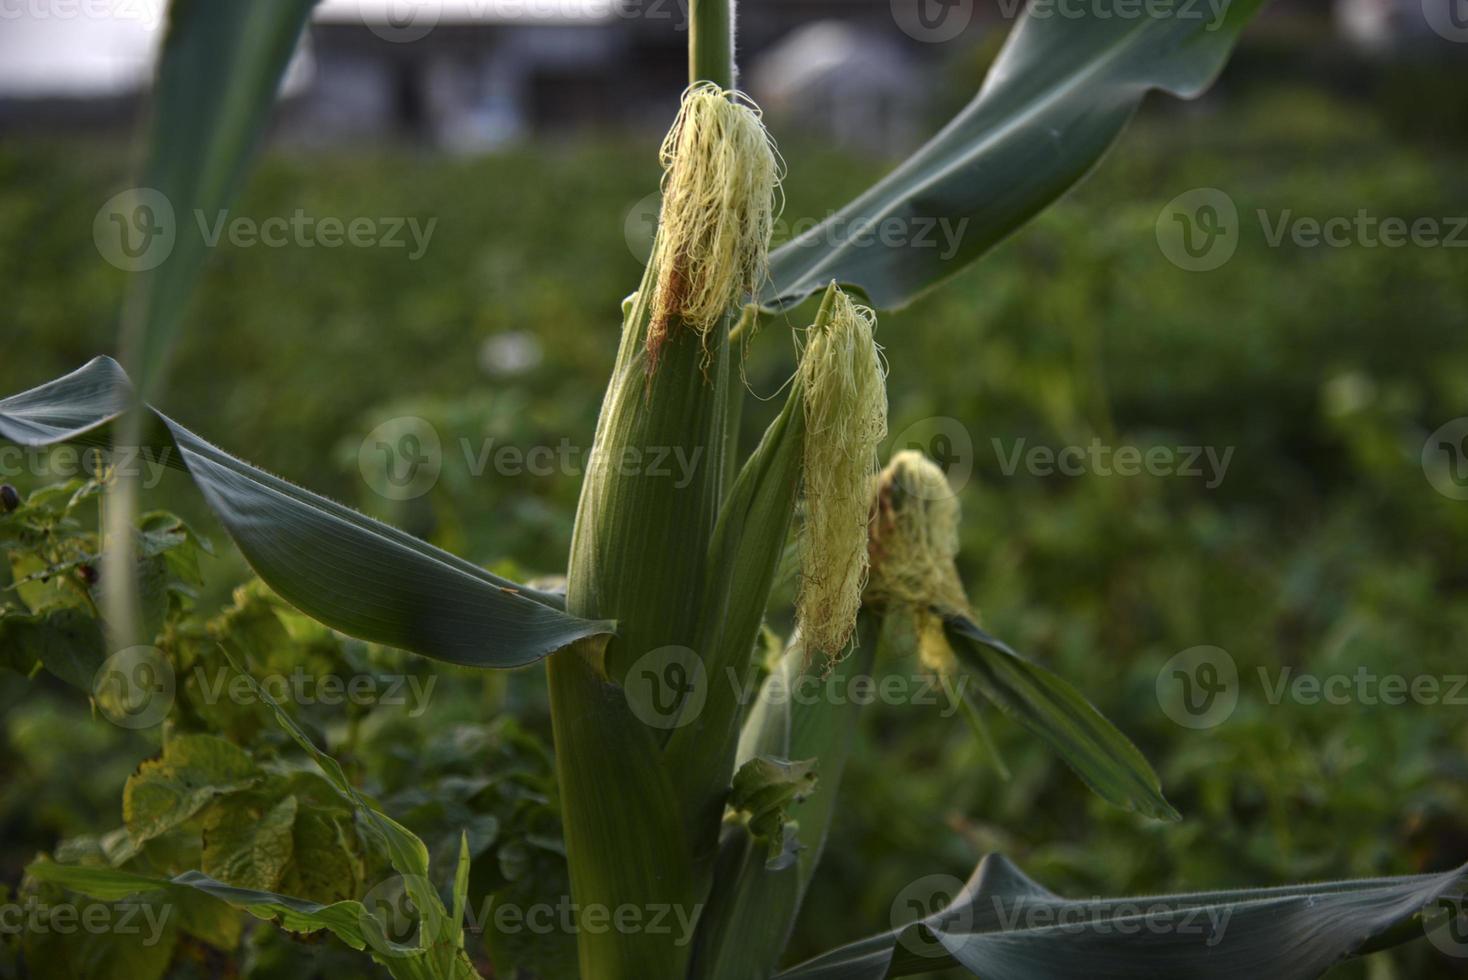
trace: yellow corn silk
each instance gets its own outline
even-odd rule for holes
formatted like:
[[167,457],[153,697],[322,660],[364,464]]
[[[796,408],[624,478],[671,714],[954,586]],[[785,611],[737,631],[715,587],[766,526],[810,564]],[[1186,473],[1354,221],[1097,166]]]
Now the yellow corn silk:
[[871,485],[878,466],[877,449],[887,430],[887,401],[884,363],[874,337],[875,319],[871,310],[858,306],[833,283],[809,336],[800,364],[806,427],[803,467],[805,514],[802,538],[802,574],[796,614],[808,653],[838,659],[850,641],[868,572],[868,529]]
[[765,274],[779,191],[780,162],[756,105],[741,94],[704,81],[686,90],[678,116],[663,143],[660,156],[664,171],[660,220],[653,261],[658,271],[647,338],[650,370],[656,370],[659,352],[670,331],[681,325],[706,337],[745,294],[753,292]]
[[960,506],[940,467],[918,451],[904,450],[896,454],[876,480],[873,496],[870,547],[871,572],[864,601],[913,620],[919,651],[926,666],[948,676],[956,670],[954,655],[941,628],[943,615],[972,614],[955,562],[959,547]]

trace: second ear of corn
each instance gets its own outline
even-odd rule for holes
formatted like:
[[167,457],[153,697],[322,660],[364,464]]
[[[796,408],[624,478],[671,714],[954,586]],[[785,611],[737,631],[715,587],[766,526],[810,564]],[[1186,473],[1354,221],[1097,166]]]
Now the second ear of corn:
[[806,426],[803,473],[806,519],[802,539],[802,580],[797,602],[797,617],[807,651],[830,658],[839,658],[850,640],[868,573],[868,524],[872,478],[877,468],[877,449],[887,430],[887,402],[884,365],[874,337],[875,319],[871,310],[857,305],[833,283],[810,332],[800,365],[799,383],[803,384]]

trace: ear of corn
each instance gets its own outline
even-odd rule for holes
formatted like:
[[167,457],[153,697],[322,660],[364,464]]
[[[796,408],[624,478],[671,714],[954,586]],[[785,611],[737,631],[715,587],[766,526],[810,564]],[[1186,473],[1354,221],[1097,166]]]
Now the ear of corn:
[[866,600],[893,609],[902,619],[912,624],[922,662],[941,676],[952,677],[959,668],[943,630],[942,617],[969,614],[968,603],[955,562],[959,547],[959,503],[940,467],[919,452],[906,450],[896,453],[876,481],[873,497],[870,543],[871,576],[865,594]]
[[[707,893],[710,861],[695,865],[690,835],[701,812],[683,770],[670,766],[663,748],[672,731],[646,725],[628,706],[627,676],[640,658],[669,647],[683,648],[707,662],[712,639],[701,628],[710,575],[709,552],[723,489],[730,379],[729,315],[752,280],[750,230],[767,235],[769,201],[745,190],[716,194],[680,168],[720,166],[722,184],[742,180],[737,156],[769,147],[756,116],[706,85],[691,94],[669,140],[674,148],[663,226],[641,286],[626,307],[621,346],[598,424],[593,460],[583,484],[568,569],[567,609],[598,609],[619,628],[608,643],[578,644],[553,656],[548,666],[569,860],[577,902],[584,906],[676,905],[693,912]],[[584,932],[579,939],[582,980],[684,976],[691,948],[676,946],[667,935]],[[712,855],[712,839],[701,846]]]
[[872,477],[877,467],[877,446],[886,435],[887,407],[884,366],[874,338],[875,320],[871,310],[858,306],[832,282],[808,338],[799,369],[805,393],[806,433],[803,469],[805,509],[798,619],[808,651],[832,659],[839,657],[850,639],[868,570],[867,532]]

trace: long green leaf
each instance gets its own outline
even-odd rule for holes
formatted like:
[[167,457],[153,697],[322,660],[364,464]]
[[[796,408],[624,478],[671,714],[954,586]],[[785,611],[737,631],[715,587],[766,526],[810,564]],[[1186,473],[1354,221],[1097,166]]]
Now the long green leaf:
[[174,235],[168,257],[155,267],[138,273],[124,322],[123,357],[137,374],[139,391],[151,398],[161,385],[169,349],[202,267],[207,246],[195,215],[210,219],[233,202],[274,104],[282,77],[316,0],[251,0],[247,2],[208,0],[173,0],[153,98],[144,186],[161,194],[173,211]]
[[1313,980],[1342,960],[1425,935],[1424,914],[1431,924],[1446,910],[1456,914],[1468,879],[1468,866],[1439,874],[1260,889],[1084,901],[1062,899],[1031,880],[1002,856],[987,856],[953,902],[910,925],[846,946],[778,975],[779,980],[878,980],[959,966],[986,980],[1234,980],[1240,977],[1267,977],[1271,980]]
[[835,280],[862,290],[876,307],[889,309],[903,306],[925,290],[959,271],[1064,193],[1099,161],[1150,88],[1188,99],[1201,94],[1220,71],[1239,32],[1262,5],[1262,0],[1230,0],[1216,22],[1210,7],[1187,0],[1168,0],[1161,4],[1081,6],[1061,17],[1050,4],[1026,10],[975,99],[946,127],[898,169],[817,227],[778,248],[771,256],[770,279],[760,298],[765,309],[778,310],[797,303]]
[[115,901],[137,894],[162,891],[179,903],[197,901],[188,892],[194,891],[209,895],[264,919],[273,921],[289,931],[304,933],[327,929],[352,948],[362,950],[368,945],[362,927],[367,915],[365,907],[358,901],[345,901],[324,905],[273,893],[233,887],[193,870],[169,879],[107,867],[61,864],[42,858],[29,865],[25,872],[33,877],[103,901]]
[[739,475],[720,512],[708,558],[709,580],[697,649],[702,652],[707,692],[697,716],[675,729],[665,749],[670,771],[687,803],[691,840],[698,855],[714,849],[733,770],[738,738],[737,714],[743,707],[738,696],[751,681],[751,656],[792,520],[800,477],[805,432],[802,393],[797,384]]
[[1156,819],[1177,820],[1180,814],[1164,798],[1158,778],[1142,753],[1083,697],[1061,678],[1018,654],[965,617],[945,618],[945,631],[961,662],[971,670],[984,696],[1013,719],[1049,744],[1089,787],[1107,801],[1123,809],[1134,810]]
[[[345,633],[456,664],[484,667],[512,667],[531,663],[579,638],[609,632],[613,624],[580,619],[561,611],[558,600],[486,572],[471,563],[235,459],[160,413],[153,412],[154,434],[148,449],[155,459],[187,470],[251,566],[267,584],[302,611]],[[78,371],[39,388],[0,401],[0,438],[35,447],[70,441],[110,445],[109,429],[131,401],[127,376],[111,358],[97,358]]]

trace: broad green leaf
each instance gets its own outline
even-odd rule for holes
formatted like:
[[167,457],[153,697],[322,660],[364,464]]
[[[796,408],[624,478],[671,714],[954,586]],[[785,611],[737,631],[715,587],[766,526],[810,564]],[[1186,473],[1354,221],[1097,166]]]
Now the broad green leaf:
[[264,777],[248,753],[228,741],[212,735],[185,734],[175,736],[166,742],[161,758],[145,761],[124,787],[123,806],[124,823],[134,844],[142,844],[190,820],[218,798],[250,789]]
[[[248,3],[220,3],[209,0],[173,0],[152,101],[148,138],[149,156],[142,178],[143,186],[161,196],[170,213],[120,211],[119,235],[155,234],[147,228],[172,226],[172,247],[160,264],[137,272],[125,319],[124,347],[129,365],[139,372],[139,390],[150,396],[160,389],[169,349],[205,259],[207,244],[198,222],[232,206],[275,101],[282,76],[294,52],[315,0],[254,0]],[[151,208],[159,202],[141,197],[132,201],[134,208]],[[143,246],[162,247],[162,243],[144,239]]]
[[298,813],[292,831],[292,861],[278,890],[325,905],[348,899],[360,892],[362,871],[359,858],[347,841],[347,830],[330,814],[308,807]]
[[44,615],[0,615],[0,663],[26,673],[37,660],[53,675],[73,686],[91,693],[96,673],[106,658],[105,642],[100,627],[94,617],[79,609],[63,607]]
[[[109,236],[110,260],[134,273],[122,318],[120,346],[124,362],[137,372],[144,399],[160,393],[170,349],[206,257],[204,223],[232,205],[314,0],[258,0],[248,3],[218,3],[207,0],[173,0],[150,108],[147,163],[139,185],[111,199],[98,215],[97,234]],[[154,624],[138,620],[139,603],[132,577],[131,543],[127,537],[138,509],[139,480],[133,471],[121,468],[111,491],[106,531],[117,543],[107,553],[103,574],[112,581],[106,609],[112,631],[125,646],[148,641]],[[149,418],[131,411],[120,422],[118,442],[126,447],[142,444]]]
[[[957,965],[986,980],[1234,980],[1240,977],[1267,977],[1271,980],[1312,980],[1347,958],[1455,927],[1441,922],[1444,914],[1462,917],[1468,867],[1437,874],[1246,890],[1098,900],[1068,900],[1047,891],[999,855],[986,857],[959,893],[910,925],[846,946],[780,974],[777,980],[868,980],[922,974]],[[1460,936],[1468,921],[1457,921]]]
[[728,805],[745,823],[752,837],[767,846],[769,853],[766,865],[772,870],[780,870],[794,863],[798,845],[794,809],[809,796],[817,782],[816,759],[796,761],[759,756],[745,762],[734,776]]
[[207,814],[203,825],[202,870],[204,874],[229,884],[261,891],[272,891],[278,887],[294,856],[294,826],[299,812],[296,797],[288,795],[271,806],[258,799],[236,796],[217,804]]
[[[457,938],[462,935],[457,923],[452,922],[428,879],[428,852],[421,841],[358,793],[336,761],[319,749],[267,693],[255,683],[255,693],[271,708],[280,724],[320,768],[327,781],[353,807],[382,844],[419,921],[416,944],[400,944],[389,937],[382,922],[363,903],[353,900],[322,904],[267,891],[229,885],[194,870],[172,878],[161,878],[113,868],[60,864],[44,859],[27,868],[30,875],[106,901],[137,894],[164,891],[176,902],[188,902],[187,889],[197,890],[296,933],[328,929],[355,949],[366,949],[399,980],[473,980],[478,976]],[[182,754],[214,752],[200,744]]]
[[[187,470],[247,560],[263,580],[292,605],[341,632],[452,663],[484,667],[513,667],[530,663],[580,637],[609,632],[613,624],[575,618],[554,607],[556,602],[532,590],[484,571],[473,564],[233,458],[161,414],[153,413],[155,427],[147,448],[155,457]],[[127,377],[113,360],[100,357],[73,374],[0,402],[0,438],[34,447],[65,441],[107,444],[106,431],[130,398]]]
[[[430,879],[429,852],[421,839],[383,812],[354,787],[337,761],[317,746],[264,688],[230,658],[232,665],[248,679],[258,697],[270,708],[278,723],[319,768],[328,782],[356,811],[382,846],[393,869],[401,876],[401,885],[418,919],[417,944],[405,948],[376,931],[367,934],[377,956],[397,977],[413,980],[467,980],[478,977],[462,946],[462,923],[451,919]],[[376,919],[369,918],[363,927],[374,931]]]
[[1159,780],[1142,753],[1083,697],[1058,676],[1018,654],[965,617],[947,617],[944,630],[960,661],[970,670],[984,696],[1014,720],[1049,744],[1092,790],[1112,804],[1156,819],[1177,820],[1181,817],[1163,796]]
[[1093,167],[1122,130],[1146,93],[1154,88],[1185,99],[1199,96],[1219,73],[1238,34],[1262,5],[1262,0],[1230,0],[1216,16],[1211,7],[1184,0],[1165,0],[1157,4],[1080,6],[1063,17],[1046,4],[1033,4],[1019,21],[975,99],[935,137],[887,177],[812,230],[781,246],[771,256],[769,283],[761,295],[761,304],[770,311],[792,306],[834,280],[862,290],[876,308],[895,309],[959,271],[1059,197]]

